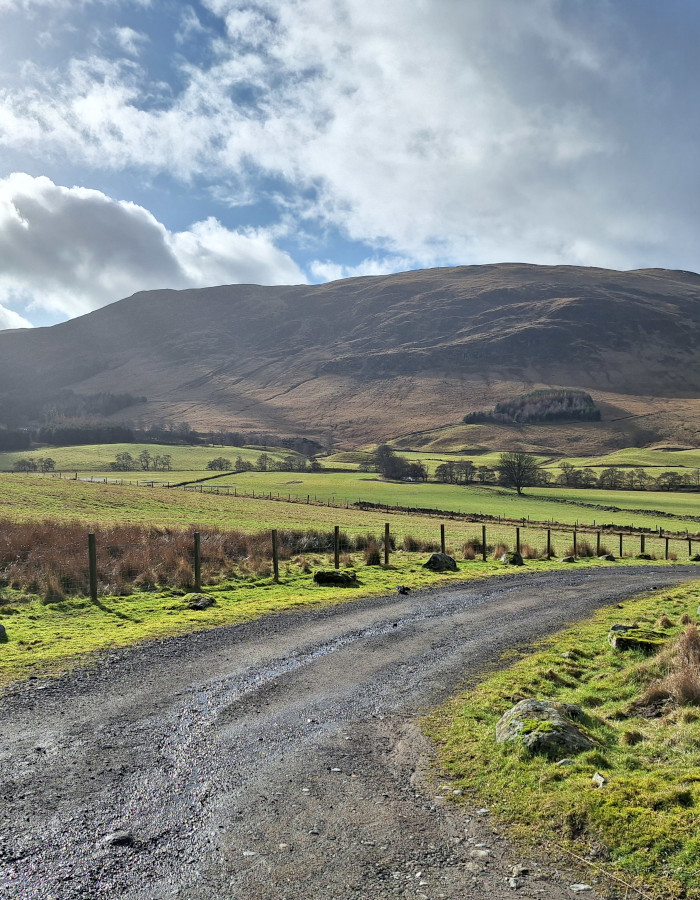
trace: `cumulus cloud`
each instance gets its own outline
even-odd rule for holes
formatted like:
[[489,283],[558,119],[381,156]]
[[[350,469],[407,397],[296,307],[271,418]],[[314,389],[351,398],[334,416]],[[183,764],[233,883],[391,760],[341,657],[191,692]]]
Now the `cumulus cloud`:
[[29,321],[14,311],[5,307],[0,304],[0,330],[8,329],[25,328],[33,327]]
[[[674,16],[660,5],[612,4],[605,0],[574,4],[560,0],[483,0],[407,3],[402,0],[202,0],[199,13],[220,30],[207,29],[189,5],[176,26],[183,56],[172,61],[177,70],[167,90],[161,90],[133,60],[75,56],[59,71],[27,67],[24,82],[0,94],[0,146],[24,152],[50,153],[101,170],[165,173],[183,180],[202,179],[232,206],[262,197],[309,232],[327,227],[370,247],[376,259],[405,258],[421,265],[509,260],[621,266],[664,265],[692,268],[698,242],[695,199],[700,187],[695,141],[700,119],[692,89],[699,73],[694,49],[671,54],[683,37],[669,31]],[[333,261],[327,272],[349,271]]]
[[[72,318],[139,290],[158,288],[183,288],[225,283],[255,282],[265,284],[304,282],[304,276],[288,254],[276,247],[271,233],[265,229],[229,230],[212,218],[195,224],[187,231],[171,233],[147,209],[132,203],[114,200],[101,192],[80,187],[62,187],[45,178],[16,173],[0,181],[0,302],[8,307],[22,299],[28,311],[46,309]],[[29,323],[8,308],[0,317],[0,327],[19,327]]]

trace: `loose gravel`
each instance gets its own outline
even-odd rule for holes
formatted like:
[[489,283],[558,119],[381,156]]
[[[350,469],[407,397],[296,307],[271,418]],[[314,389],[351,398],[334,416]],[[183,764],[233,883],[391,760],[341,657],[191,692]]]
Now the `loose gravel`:
[[105,653],[94,662],[56,679],[24,681],[1,698],[0,897],[16,900],[76,900],[80,898],[223,900],[343,900],[347,898],[491,898],[599,896],[585,880],[588,873],[565,868],[562,860],[525,859],[490,827],[487,810],[471,810],[456,802],[449,783],[430,768],[431,746],[415,725],[415,718],[494,664],[505,650],[523,646],[590,614],[597,607],[698,577],[697,567],[609,567],[459,582],[449,587],[267,617],[256,622],[192,634]]

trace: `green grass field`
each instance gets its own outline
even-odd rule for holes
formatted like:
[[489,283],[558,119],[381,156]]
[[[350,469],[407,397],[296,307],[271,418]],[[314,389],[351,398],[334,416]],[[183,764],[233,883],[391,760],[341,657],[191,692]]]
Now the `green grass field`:
[[[486,805],[494,817],[519,840],[546,850],[548,841],[593,861],[586,882],[602,872],[623,880],[630,888],[603,877],[603,890],[616,888],[615,897],[642,896],[659,900],[700,897],[698,810],[700,803],[700,716],[693,700],[671,700],[653,718],[636,712],[647,689],[673,669],[673,658],[663,651],[657,660],[636,651],[613,651],[606,639],[611,624],[638,622],[650,628],[665,614],[671,621],[662,626],[669,635],[669,645],[685,628],[679,621],[684,614],[695,620],[700,596],[700,581],[599,611],[589,622],[580,623],[542,645],[539,650],[473,687],[428,718],[425,724],[430,735],[438,742],[447,796],[460,789],[469,804]],[[584,728],[598,746],[575,756],[567,765],[495,739],[495,723],[514,703],[529,696],[579,705],[585,713]],[[699,687],[696,668],[685,683],[684,691]],[[600,788],[591,779],[597,771],[607,780]]]
[[[0,453],[0,471],[11,472],[18,459],[37,459],[48,456],[54,460],[56,471],[86,473],[98,473],[112,477],[123,475],[131,479],[154,477],[160,480],[175,480],[171,474],[181,472],[213,474],[205,468],[209,460],[222,456],[234,462],[239,455],[246,461],[254,464],[263,451],[273,460],[281,460],[289,452],[275,448],[264,450],[234,447],[186,446],[132,443],[134,444],[105,444],[64,447],[46,447],[28,451]],[[145,449],[153,456],[167,454],[172,457],[172,472],[146,472],[142,470],[126,473],[116,473],[110,470],[110,464],[118,453],[127,452],[135,459]]]

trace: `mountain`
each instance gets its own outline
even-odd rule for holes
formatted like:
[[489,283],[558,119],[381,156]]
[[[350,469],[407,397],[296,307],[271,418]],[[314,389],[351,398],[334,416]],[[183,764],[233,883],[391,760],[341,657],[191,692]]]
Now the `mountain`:
[[585,388],[604,412],[602,423],[581,423],[554,439],[539,425],[500,431],[480,426],[464,440],[477,446],[517,441],[523,446],[590,452],[627,443],[669,442],[696,446],[700,429],[700,276],[689,272],[652,269],[623,272],[594,268],[503,264],[410,271],[394,275],[346,279],[322,285],[278,286],[233,285],[196,290],[142,292],[74,320],[48,328],[0,332],[0,421],[40,415],[40,409],[62,389],[84,394],[127,392],[148,400],[114,416],[149,423],[186,420],[195,428],[264,429],[286,434],[302,434],[346,446],[429,429],[460,421],[466,412],[484,408],[528,390],[545,387]]

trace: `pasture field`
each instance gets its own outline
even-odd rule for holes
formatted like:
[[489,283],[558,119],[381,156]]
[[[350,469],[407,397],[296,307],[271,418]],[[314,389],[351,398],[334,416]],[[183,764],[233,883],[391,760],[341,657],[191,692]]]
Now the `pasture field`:
[[[651,476],[656,477],[662,471],[675,471],[683,474],[700,467],[700,449],[672,451],[638,448],[626,448],[603,456],[587,457],[568,457],[537,454],[532,454],[539,464],[555,477],[560,473],[562,463],[568,463],[578,468],[596,469],[598,474],[603,469],[610,467],[627,468],[642,468]],[[477,466],[487,466],[494,468],[498,465],[500,452],[475,450],[471,452],[467,449],[454,452],[443,451],[397,450],[398,455],[410,461],[425,463],[431,476],[439,464],[459,459],[469,459]],[[336,468],[357,468],[362,460],[370,458],[370,452],[338,452],[322,460],[325,466]]]
[[[0,471],[11,472],[17,459],[36,459],[47,457],[54,459],[56,471],[86,473],[98,473],[112,477],[123,475],[134,480],[153,476],[158,480],[179,480],[171,478],[173,472],[189,472],[213,474],[205,468],[209,460],[222,456],[234,462],[239,454],[245,461],[255,464],[262,451],[274,460],[280,460],[291,452],[277,448],[266,450],[234,447],[171,445],[144,443],[82,445],[65,447],[45,447],[28,451],[0,452]],[[110,464],[118,453],[127,452],[135,459],[145,449],[153,456],[167,454],[171,456],[172,472],[153,471],[146,472],[140,469],[132,472],[120,473],[110,470]]]
[[[676,515],[697,514],[697,495],[643,492],[580,491],[532,488],[523,496],[496,486],[391,483],[382,481],[376,475],[360,473],[249,473],[215,479],[196,489],[77,481],[37,475],[0,474],[0,515],[19,521],[47,519],[113,523],[125,522],[176,527],[204,525],[253,531],[271,528],[315,528],[339,524],[351,530],[381,530],[388,514],[381,510],[360,510],[351,506],[358,498],[373,503],[508,518],[586,526],[612,523],[617,526],[694,532],[700,529],[693,521],[672,518]],[[421,535],[437,527],[427,516],[391,511],[389,516],[403,532]],[[641,503],[651,501],[669,515],[664,517],[640,511]],[[475,526],[455,520],[457,530],[473,532]],[[235,491],[256,496],[256,500],[233,496]],[[621,505],[634,500],[640,505],[628,510]],[[273,499],[257,499],[262,494]],[[620,504],[618,511],[609,509]]]
[[[542,849],[552,845],[591,863],[586,881],[600,878],[605,895],[667,900],[700,897],[700,834],[697,827],[697,810],[700,803],[700,717],[697,711],[700,641],[696,625],[700,581],[627,601],[620,607],[608,607],[540,645],[528,655],[469,689],[423,720],[428,734],[436,741],[444,778],[436,787],[456,802],[488,807],[491,815],[520,842]],[[577,706],[583,711],[581,726],[596,744],[592,750],[549,757],[528,751],[514,742],[497,743],[495,724],[518,700],[534,697]],[[657,656],[644,655],[641,651],[616,651],[607,643],[608,629],[614,624],[634,623],[664,631],[668,638]],[[592,779],[596,771],[606,780],[598,787]],[[565,755],[571,756],[565,765],[557,763]],[[452,791],[464,794],[457,800]]]
[[[688,515],[700,517],[700,495],[665,492],[649,492],[582,490],[559,488],[528,488],[523,496],[518,497],[515,492],[498,486],[473,484],[465,486],[436,483],[404,483],[383,481],[376,473],[347,472],[309,473],[250,472],[224,476],[208,483],[204,490],[228,489],[249,494],[256,493],[279,495],[280,499],[313,500],[349,505],[360,500],[383,505],[446,510],[451,512],[528,519],[540,522],[553,521],[574,524],[614,523],[619,525],[684,531],[689,523],[672,517]],[[657,510],[672,518],[656,516],[642,510]],[[619,509],[611,513],[609,506]]]
[[[682,471],[686,469],[700,468],[700,449],[676,450],[667,450],[636,448],[625,448],[609,454],[597,457],[572,457],[562,461],[568,462],[577,467],[588,467],[603,468],[612,466],[623,467],[640,467],[651,470],[657,469]],[[648,474],[654,474],[653,470]]]

